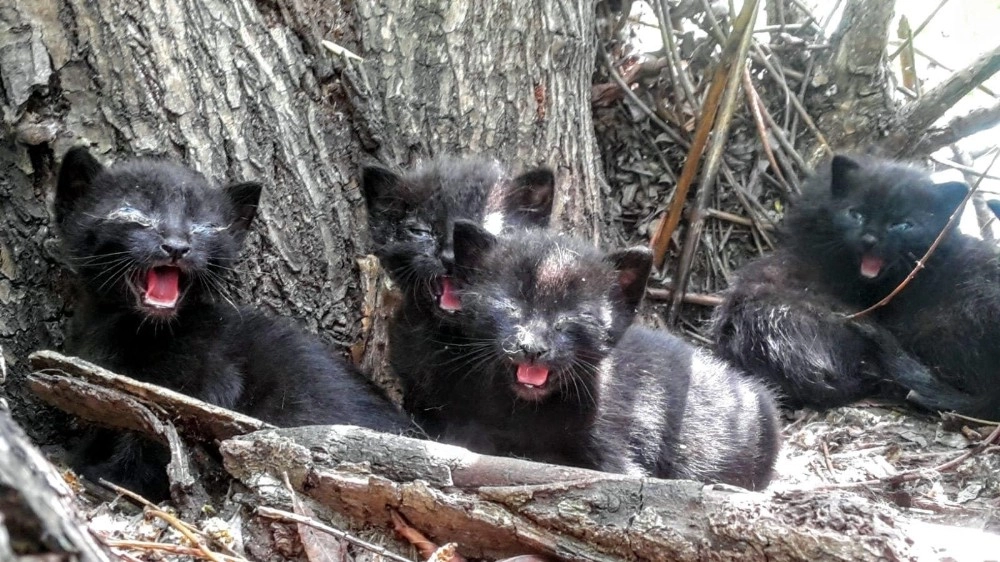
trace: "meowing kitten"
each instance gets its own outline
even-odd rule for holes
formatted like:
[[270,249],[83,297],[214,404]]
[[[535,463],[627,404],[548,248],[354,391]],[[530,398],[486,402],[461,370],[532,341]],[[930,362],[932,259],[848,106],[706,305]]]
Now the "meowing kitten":
[[[106,169],[82,147],[68,151],[61,166],[54,202],[55,217],[67,259],[78,279],[79,293],[66,350],[121,374],[176,390],[202,400],[248,414],[280,426],[344,423],[397,432],[408,427],[407,420],[344,361],[334,357],[319,341],[286,322],[231,303],[224,284],[233,269],[246,232],[255,215],[262,186],[248,182],[216,189],[192,169],[162,161],[133,160]],[[166,496],[165,456],[162,447],[138,443],[130,438],[114,443],[95,441],[78,462],[84,474],[112,479],[157,499]]]
[[376,254],[394,282],[402,288],[408,304],[434,314],[447,314],[455,311],[460,304],[454,296],[450,272],[453,265],[451,226],[457,220],[465,219],[481,223],[495,234],[508,227],[547,226],[553,205],[554,175],[548,168],[536,168],[511,179],[497,162],[478,158],[446,158],[433,161],[402,176],[382,167],[367,167],[363,169],[362,186],[368,208],[370,227]]
[[967,192],[967,185],[955,182],[935,185],[926,173],[902,164],[870,158],[836,155],[828,165],[806,181],[802,195],[789,210],[782,226],[781,245],[775,252],[746,266],[726,293],[725,302],[715,311],[713,331],[718,354],[749,372],[782,388],[789,406],[834,407],[875,395],[901,397],[905,392],[899,385],[908,377],[926,378],[928,371],[912,353],[907,352],[881,322],[882,309],[853,321],[845,316],[868,307],[890,293],[903,280],[942,229]]
[[545,227],[548,223],[554,196],[554,174],[546,168],[537,168],[511,178],[496,161],[477,158],[446,158],[432,161],[402,176],[378,166],[363,169],[362,187],[366,198],[371,233],[381,265],[402,291],[404,297],[389,326],[389,363],[402,384],[404,406],[408,403],[414,382],[409,369],[410,357],[392,342],[406,339],[414,329],[411,319],[423,321],[427,316],[443,320],[461,309],[451,276],[454,265],[452,226],[457,220],[470,220],[485,226],[493,233],[524,227]]
[[605,254],[585,243],[541,231],[521,231],[498,239],[471,221],[459,221],[454,224],[455,284],[462,311],[441,320],[418,314],[406,319],[412,331],[391,343],[409,362],[408,376],[414,381],[407,405],[418,421],[440,438],[478,451],[616,472],[727,482],[752,488],[766,487],[779,443],[774,403],[766,390],[705,353],[668,334],[631,325],[651,267],[651,253],[642,247]]
[[[911,283],[888,304],[880,316],[881,322],[930,369],[929,373],[915,372],[901,378],[901,382],[914,392],[909,399],[927,408],[938,410],[954,410],[966,415],[993,420],[1000,420],[1000,311],[1000,250],[992,243],[955,232],[943,240]],[[988,205],[1000,216],[1000,202],[992,201]]]

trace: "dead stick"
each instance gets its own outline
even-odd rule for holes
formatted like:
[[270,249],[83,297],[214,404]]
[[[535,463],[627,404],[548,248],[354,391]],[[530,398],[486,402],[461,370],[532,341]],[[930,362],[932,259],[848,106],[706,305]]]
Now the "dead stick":
[[314,519],[285,511],[260,505],[256,510],[257,514],[266,518],[306,525],[331,535],[384,557],[397,562],[412,562],[410,559],[403,557],[375,544],[370,543],[338,529],[326,525]]
[[177,554],[192,556],[202,559],[215,560],[221,560],[224,562],[250,562],[244,558],[225,555],[218,553],[212,553],[218,558],[210,559],[205,557],[203,550],[176,544],[142,541],[111,539],[101,538],[100,540],[106,545],[112,548],[127,548],[137,550],[147,550],[162,551]]
[[[682,297],[683,301],[687,303],[713,307],[718,306],[723,302],[723,298],[717,295],[698,293],[685,293]],[[672,300],[674,289],[670,288],[647,288],[646,294],[651,299],[655,300],[668,301]]]
[[747,54],[753,35],[753,27],[757,14],[758,0],[753,0],[746,3],[734,22],[731,38],[737,41],[735,50],[729,53],[729,70],[726,77],[723,97],[719,104],[719,116],[712,130],[713,142],[705,158],[705,164],[700,180],[693,219],[689,227],[679,263],[675,294],[673,296],[668,316],[668,324],[672,325],[676,322],[690,275],[695,253],[699,244],[704,223],[703,211],[708,205],[708,199],[711,193],[710,188],[715,184],[736,104],[736,97],[741,88],[740,79],[746,64]]
[[[184,521],[164,511],[158,506],[145,498],[139,494],[110,482],[104,479],[100,479],[99,484],[129,498],[145,507],[147,512],[161,519],[173,527],[191,542],[204,550],[208,558],[212,560],[217,560],[214,556],[215,554],[208,550],[195,535],[199,535],[203,538],[211,540],[211,537],[206,533]],[[228,550],[230,549],[224,545],[219,545]]]
[[956,209],[952,214],[945,226],[935,239],[925,254],[919,259],[914,267],[904,280],[888,295],[871,306],[861,311],[847,316],[848,319],[857,319],[887,304],[913,280],[919,271],[923,269],[927,260],[934,252],[957,221],[961,214],[965,204],[970,200],[979,187],[984,177],[990,171],[1000,155],[1000,150],[997,150],[985,173],[981,176]]
[[790,196],[791,190],[776,160],[772,149],[767,139],[766,127],[762,116],[760,107],[761,101],[753,85],[750,74],[749,69],[744,67],[742,76],[744,91],[747,97],[747,102],[754,120],[757,132],[766,156],[771,165],[774,172],[785,188],[785,194]]

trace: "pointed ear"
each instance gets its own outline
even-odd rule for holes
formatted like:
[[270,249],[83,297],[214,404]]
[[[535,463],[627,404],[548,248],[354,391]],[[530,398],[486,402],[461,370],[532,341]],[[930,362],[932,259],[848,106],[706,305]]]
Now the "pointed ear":
[[105,169],[90,153],[88,148],[81,146],[70,149],[64,156],[59,171],[54,202],[57,221],[61,222],[65,215],[73,206],[78,199],[89,191],[95,178]]
[[367,166],[362,169],[362,189],[365,199],[370,222],[382,222],[400,218],[405,210],[405,202],[399,197],[403,182],[401,177],[388,169],[378,166]]
[[457,220],[453,226],[453,241],[455,260],[455,265],[461,269],[470,269],[478,266],[486,252],[496,244],[497,238],[474,222],[466,220]]
[[509,217],[514,217],[516,222],[528,226],[547,227],[553,206],[555,183],[555,177],[551,169],[544,167],[539,167],[528,171],[514,178],[505,199],[505,214]]
[[642,246],[633,247],[612,252],[606,256],[606,260],[611,263],[617,273],[617,284],[625,303],[631,311],[637,309],[642,300],[652,265],[652,253],[649,248]]
[[948,215],[952,214],[960,205],[970,190],[969,186],[963,182],[952,181],[934,185],[936,197],[940,207]]
[[837,199],[844,197],[855,187],[851,181],[851,175],[861,167],[857,161],[845,155],[838,154],[833,157],[831,164],[831,191],[834,198]]
[[227,196],[231,202],[234,210],[235,218],[230,228],[238,232],[246,232],[256,215],[263,185],[257,182],[244,182],[229,185],[224,188]]
[[997,218],[1000,218],[1000,200],[995,199],[987,201],[987,205]]

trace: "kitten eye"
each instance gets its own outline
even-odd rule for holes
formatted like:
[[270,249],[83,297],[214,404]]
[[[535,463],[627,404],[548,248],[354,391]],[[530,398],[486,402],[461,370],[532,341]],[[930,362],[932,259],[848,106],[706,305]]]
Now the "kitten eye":
[[190,230],[194,234],[210,234],[219,232],[223,231],[227,229],[227,227],[220,226],[213,224],[193,224]]
[[146,228],[153,227],[153,220],[142,212],[131,207],[126,206],[115,210],[107,215],[106,220],[116,222],[134,224]]
[[411,224],[406,226],[407,233],[412,236],[416,238],[430,238],[433,236],[433,232],[430,229],[423,225],[417,224]]
[[908,230],[913,227],[913,222],[906,220],[908,221],[903,221],[892,224],[889,228],[890,231],[901,232]]
[[854,208],[850,208],[847,212],[849,217],[855,221],[861,223],[864,219],[864,215],[858,209]]

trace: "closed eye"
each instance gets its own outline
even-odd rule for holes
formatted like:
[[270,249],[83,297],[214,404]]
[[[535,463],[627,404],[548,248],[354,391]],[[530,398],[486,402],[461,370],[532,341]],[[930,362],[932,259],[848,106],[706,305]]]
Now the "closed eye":
[[220,226],[213,224],[193,224],[190,231],[194,234],[210,234],[219,232],[227,230],[228,227],[224,226]]
[[125,206],[117,209],[109,213],[105,218],[106,221],[133,224],[148,228],[154,226],[154,220],[143,212],[133,208]]
[[908,221],[903,221],[892,224],[889,228],[890,231],[897,232],[901,232],[909,230],[913,227],[913,222],[906,220]]
[[434,237],[431,229],[421,224],[408,224],[406,227],[406,231],[411,237],[423,239]]

